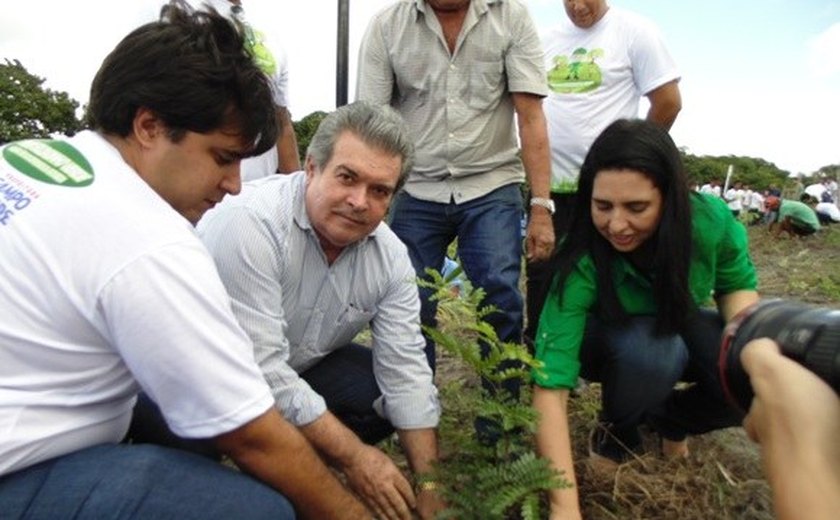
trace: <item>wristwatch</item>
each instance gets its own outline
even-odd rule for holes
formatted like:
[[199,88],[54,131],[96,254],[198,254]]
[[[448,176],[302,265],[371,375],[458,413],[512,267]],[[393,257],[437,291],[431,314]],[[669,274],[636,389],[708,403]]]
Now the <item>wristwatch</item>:
[[530,198],[530,206],[539,206],[544,208],[549,211],[549,213],[553,216],[556,210],[554,200],[549,198],[535,197]]

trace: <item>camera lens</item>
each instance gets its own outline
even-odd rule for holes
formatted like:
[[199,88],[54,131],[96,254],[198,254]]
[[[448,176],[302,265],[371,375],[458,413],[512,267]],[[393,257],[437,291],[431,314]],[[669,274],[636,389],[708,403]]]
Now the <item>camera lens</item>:
[[748,410],[753,397],[753,393],[749,379],[740,362],[740,352],[750,340],[760,338],[772,338],[778,343],[784,355],[800,363],[825,381],[840,394],[840,311],[810,306],[801,303],[781,300],[766,300],[746,309],[729,324],[724,332],[719,361],[719,369],[724,392],[731,403],[744,411]]

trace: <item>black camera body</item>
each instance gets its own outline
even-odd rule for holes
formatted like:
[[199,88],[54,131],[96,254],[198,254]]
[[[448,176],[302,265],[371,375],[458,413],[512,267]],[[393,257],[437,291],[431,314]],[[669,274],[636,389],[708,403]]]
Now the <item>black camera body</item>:
[[778,343],[783,354],[806,367],[826,382],[840,395],[840,310],[815,307],[796,302],[776,299],[761,301],[745,309],[729,323],[724,331],[719,357],[719,373],[724,392],[730,402],[742,411],[748,411],[754,394],[748,376],[741,365],[740,354],[744,346],[751,340],[759,338],[771,338]]

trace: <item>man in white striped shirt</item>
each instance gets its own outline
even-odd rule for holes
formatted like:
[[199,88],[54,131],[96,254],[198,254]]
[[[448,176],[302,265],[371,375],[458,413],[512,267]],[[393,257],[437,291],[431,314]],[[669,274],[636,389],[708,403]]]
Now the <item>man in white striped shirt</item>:
[[[289,421],[296,424],[321,454],[346,474],[349,483],[381,518],[409,518],[413,508],[424,518],[431,518],[441,506],[433,482],[420,478],[416,493],[390,459],[372,445],[397,430],[415,475],[428,472],[437,456],[436,428],[440,413],[437,393],[424,352],[425,341],[420,331],[420,304],[414,271],[406,248],[383,221],[393,197],[403,183],[413,161],[413,147],[400,117],[391,108],[356,102],[337,110],[322,122],[309,147],[304,172],[271,177],[246,184],[238,197],[230,197],[199,222],[198,231],[213,256],[231,298],[235,314],[254,342],[256,359],[272,389],[278,408]],[[351,343],[355,336],[370,324],[372,335],[371,348]]]

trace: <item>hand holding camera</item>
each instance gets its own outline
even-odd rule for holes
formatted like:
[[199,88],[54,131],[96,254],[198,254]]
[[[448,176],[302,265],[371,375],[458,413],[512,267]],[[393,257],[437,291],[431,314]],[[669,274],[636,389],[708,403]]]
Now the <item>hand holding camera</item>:
[[824,381],[840,394],[840,311],[825,308],[813,307],[801,303],[782,300],[764,300],[744,310],[729,323],[724,331],[719,360],[720,377],[724,392],[732,404],[744,411],[748,410],[753,397],[753,389],[750,380],[742,364],[742,351],[750,340],[760,338],[771,338],[778,344],[781,354],[802,365]]
[[840,443],[837,439],[840,432],[840,399],[838,393],[806,367],[785,356],[774,340],[765,338],[749,341],[741,351],[740,360],[749,377],[755,396],[744,423],[745,430],[753,440],[761,444],[763,465],[774,494],[774,506],[779,520],[799,518],[818,519],[836,518],[836,514],[840,509]]
[[749,436],[761,445],[763,464],[774,495],[774,505],[779,520],[800,518],[832,520],[840,509],[840,418],[840,311],[809,307],[799,303],[774,300],[759,303],[735,318],[725,331],[719,361],[720,373],[724,391],[735,406],[749,412],[743,423]]

